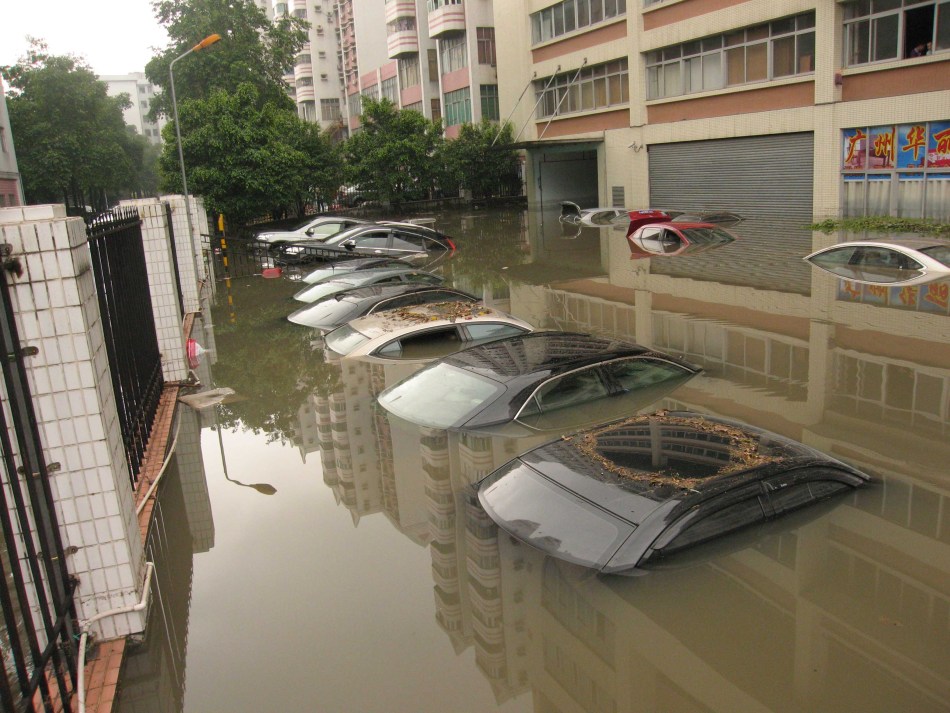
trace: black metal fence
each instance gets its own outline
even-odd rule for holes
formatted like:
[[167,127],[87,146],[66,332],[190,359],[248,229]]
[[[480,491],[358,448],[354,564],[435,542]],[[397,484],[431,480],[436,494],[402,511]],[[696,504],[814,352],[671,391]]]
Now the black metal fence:
[[136,480],[164,385],[159,347],[153,315],[139,214],[134,208],[121,208],[96,217],[86,225],[99,300],[102,324],[110,366],[120,426],[127,459],[134,484]]
[[[7,279],[7,269],[0,271],[0,359],[8,409],[0,409],[0,480],[0,606],[3,616],[0,626],[0,658],[3,672],[0,676],[0,708],[4,711],[51,711],[67,709],[76,681],[77,654],[73,592],[77,583],[67,572],[64,550],[54,508],[49,475],[60,467],[45,460],[24,361],[35,352],[33,346],[21,344],[16,328]],[[16,262],[4,260],[4,268],[14,268]]]

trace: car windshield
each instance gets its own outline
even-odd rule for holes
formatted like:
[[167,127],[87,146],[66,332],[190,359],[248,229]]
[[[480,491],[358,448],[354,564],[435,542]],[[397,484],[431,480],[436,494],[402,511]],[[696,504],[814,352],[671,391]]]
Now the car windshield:
[[356,330],[347,324],[335,329],[327,334],[324,338],[325,344],[328,349],[344,357],[369,339],[367,336]]
[[465,422],[489,400],[505,388],[499,383],[447,364],[436,364],[413,375],[383,392],[379,398],[379,403],[397,416],[427,426],[445,428]]
[[940,245],[921,249],[920,252],[950,268],[950,245]]
[[514,460],[506,467],[497,471],[479,486],[479,500],[489,516],[505,530],[520,539],[559,558],[599,569],[603,567],[634,530],[633,525],[610,514],[562,488],[519,460]]

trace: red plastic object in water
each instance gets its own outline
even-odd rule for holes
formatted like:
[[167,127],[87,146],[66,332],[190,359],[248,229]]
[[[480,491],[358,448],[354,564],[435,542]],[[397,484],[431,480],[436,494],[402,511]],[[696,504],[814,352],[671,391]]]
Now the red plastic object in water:
[[280,277],[282,273],[282,269],[278,267],[274,268],[267,268],[262,271],[262,276],[265,278],[275,278]]

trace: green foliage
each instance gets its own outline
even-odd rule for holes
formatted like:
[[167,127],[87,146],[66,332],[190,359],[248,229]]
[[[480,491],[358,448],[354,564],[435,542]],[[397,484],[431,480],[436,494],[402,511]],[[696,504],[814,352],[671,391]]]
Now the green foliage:
[[428,198],[438,174],[436,163],[433,159],[439,152],[444,141],[441,126],[415,111],[399,111],[387,98],[377,101],[364,97],[360,130],[343,143],[342,155],[346,165],[346,180],[352,184],[358,186],[363,196],[397,204],[406,201]]
[[442,162],[445,171],[444,188],[459,187],[470,189],[475,198],[491,197],[495,195],[509,195],[520,185],[518,153],[511,147],[513,140],[513,126],[507,122],[502,128],[484,118],[480,124],[462,124],[458,137],[445,143],[442,153]]
[[186,99],[207,99],[216,90],[223,89],[234,93],[240,84],[251,83],[256,86],[260,104],[271,103],[290,109],[294,105],[287,95],[283,76],[306,41],[309,23],[289,15],[270,22],[262,10],[251,0],[156,0],[152,5],[156,18],[166,29],[171,42],[169,46],[146,65],[145,72],[150,82],[163,88],[163,93],[152,102],[151,116],[172,115],[169,69],[172,61],[212,34],[222,35],[220,41],[175,64],[175,91],[179,105]]
[[48,55],[44,42],[33,40],[26,56],[16,65],[0,68],[9,81],[11,92],[7,99],[11,128],[16,144],[18,163],[28,203],[63,202],[74,205],[87,205],[104,208],[108,200],[144,190],[146,140],[125,124],[122,110],[130,105],[128,96],[109,97],[106,86],[83,61],[73,57]]
[[[299,119],[294,112],[269,103],[261,105],[256,87],[252,84],[243,84],[233,94],[219,89],[203,100],[189,100],[179,105],[184,161],[188,174],[189,192],[203,196],[209,209],[223,213],[234,225],[268,212],[277,212],[310,200],[317,191],[328,194],[339,185],[339,161],[328,137],[320,132],[319,127]],[[181,191],[180,173],[174,124],[170,123],[164,129],[165,149],[160,161],[163,189]]]
[[808,226],[808,229],[828,234],[840,231],[863,232],[912,233],[950,238],[950,223],[943,223],[931,220],[885,216],[869,216],[865,217],[838,219],[827,219],[818,223]]

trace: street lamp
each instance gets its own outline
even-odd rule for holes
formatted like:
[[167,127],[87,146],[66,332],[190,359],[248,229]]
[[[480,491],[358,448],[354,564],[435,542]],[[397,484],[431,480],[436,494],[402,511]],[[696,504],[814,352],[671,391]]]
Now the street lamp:
[[[191,216],[191,210],[183,154],[173,72],[175,63],[192,53],[203,49],[215,43],[221,39],[220,35],[216,33],[208,36],[184,53],[172,60],[169,66],[170,81],[177,147],[181,173],[183,191],[185,202],[186,216],[189,239],[193,245],[194,233]],[[198,277],[197,266],[197,255],[192,246],[192,254],[195,265],[195,276]]]

